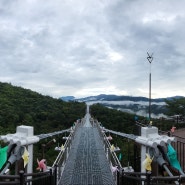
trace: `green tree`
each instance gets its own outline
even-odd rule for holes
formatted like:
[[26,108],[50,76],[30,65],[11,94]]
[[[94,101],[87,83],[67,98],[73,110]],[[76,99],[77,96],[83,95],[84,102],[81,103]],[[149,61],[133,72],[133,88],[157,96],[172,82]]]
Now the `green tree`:
[[171,115],[180,114],[184,116],[185,114],[185,98],[182,98],[176,99],[175,98],[171,100],[166,100],[166,104],[168,112],[167,111],[168,115]]

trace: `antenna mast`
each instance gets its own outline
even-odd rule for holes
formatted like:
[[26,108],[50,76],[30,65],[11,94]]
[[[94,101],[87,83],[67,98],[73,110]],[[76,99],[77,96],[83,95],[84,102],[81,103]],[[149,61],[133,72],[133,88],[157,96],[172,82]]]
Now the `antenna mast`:
[[147,51],[148,58],[147,56],[147,60],[149,61],[150,66],[149,79],[149,124],[151,120],[151,65],[153,58],[153,53],[150,55]]

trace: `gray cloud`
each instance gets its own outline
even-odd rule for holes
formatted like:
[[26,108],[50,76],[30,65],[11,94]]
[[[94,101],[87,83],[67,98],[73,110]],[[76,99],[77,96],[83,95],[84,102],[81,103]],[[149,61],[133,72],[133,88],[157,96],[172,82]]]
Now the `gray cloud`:
[[31,89],[40,93],[49,95],[55,97],[66,96],[64,95],[85,96],[94,95],[102,93],[141,96],[148,96],[149,73],[150,65],[147,59],[147,52],[152,53],[154,58],[151,65],[152,79],[152,97],[164,97],[176,95],[184,95],[184,64],[185,56],[184,52],[185,48],[184,40],[185,24],[185,14],[183,8],[185,4],[183,1],[175,2],[171,0],[158,1],[124,0],[91,0],[87,1],[79,0],[73,2],[68,0],[61,1],[57,0],[53,1],[35,0],[17,0],[13,1],[9,0],[2,0],[0,3],[0,81],[5,82]]

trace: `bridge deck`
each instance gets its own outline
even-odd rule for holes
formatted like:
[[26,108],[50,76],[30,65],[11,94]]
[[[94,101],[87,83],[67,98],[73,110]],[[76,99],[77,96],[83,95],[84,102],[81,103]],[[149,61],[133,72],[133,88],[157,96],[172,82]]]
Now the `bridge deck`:
[[115,184],[113,178],[108,161],[105,155],[104,149],[103,148],[103,144],[101,141],[97,128],[90,125],[89,118],[90,117],[87,113],[86,117],[86,121],[84,125],[84,126],[79,127],[75,134],[75,139],[73,142],[69,155],[68,159],[65,166],[63,174],[61,180],[60,185],[94,185],[92,184],[101,185],[113,185]]

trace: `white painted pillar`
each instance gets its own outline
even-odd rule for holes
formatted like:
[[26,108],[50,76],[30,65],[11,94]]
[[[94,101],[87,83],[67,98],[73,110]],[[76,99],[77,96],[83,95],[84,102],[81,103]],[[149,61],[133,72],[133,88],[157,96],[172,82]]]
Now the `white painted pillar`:
[[[29,137],[34,136],[34,128],[30,126],[26,126],[22,125],[20,127],[19,125],[16,129],[16,133],[19,133],[20,135],[24,135],[25,138]],[[27,167],[27,173],[32,173],[33,171],[33,144],[29,144],[27,148],[29,153],[29,161],[26,167]]]
[[[150,138],[148,137],[152,134],[153,135],[158,135],[158,128],[156,127],[142,127],[141,130],[141,137],[146,138]],[[146,153],[148,152],[148,147],[146,142],[146,145],[143,145],[142,143],[141,148],[141,172],[146,172],[146,171],[142,164],[146,157]]]

